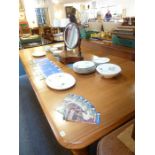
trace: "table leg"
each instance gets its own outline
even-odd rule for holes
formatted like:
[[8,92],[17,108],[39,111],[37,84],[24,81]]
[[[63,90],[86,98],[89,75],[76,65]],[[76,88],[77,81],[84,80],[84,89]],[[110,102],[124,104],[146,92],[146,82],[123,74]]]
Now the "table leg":
[[83,148],[85,149],[72,150],[71,151],[73,155],[88,155],[88,148]]

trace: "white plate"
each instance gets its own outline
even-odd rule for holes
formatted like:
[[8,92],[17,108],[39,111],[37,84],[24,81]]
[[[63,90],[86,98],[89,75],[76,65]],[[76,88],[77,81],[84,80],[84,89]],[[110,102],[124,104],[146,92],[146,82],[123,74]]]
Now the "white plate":
[[47,53],[48,50],[49,52],[51,47],[49,46],[45,46],[44,48]]
[[60,33],[54,34],[52,35],[54,36],[63,36],[63,32]]
[[60,48],[58,47],[63,47],[65,45],[63,44],[56,44],[51,47],[53,47]]
[[106,63],[110,61],[110,59],[106,57],[93,57],[92,61],[97,65]]
[[45,56],[46,54],[46,52],[44,51],[34,51],[32,54],[32,56],[37,57]]
[[59,49],[56,47],[50,47],[50,49],[49,49],[51,52]]
[[50,88],[58,90],[64,90],[70,88],[75,85],[76,80],[75,79],[71,74],[65,73],[57,73],[53,74],[47,77],[46,82],[46,83]]
[[52,51],[53,55],[55,56],[59,56],[61,52],[62,53],[64,51],[60,50],[54,50],[56,51]]
[[31,34],[30,34],[23,34],[23,36],[21,37],[26,38],[31,36]]
[[90,61],[79,61],[73,64],[73,70],[78,73],[82,74],[86,74],[91,73],[94,71],[95,71],[95,69],[96,67],[94,62]]
[[104,64],[98,65],[96,69],[98,73],[99,73],[106,78],[111,78],[116,76],[122,71],[120,66],[119,66],[115,64],[107,63],[108,64]]

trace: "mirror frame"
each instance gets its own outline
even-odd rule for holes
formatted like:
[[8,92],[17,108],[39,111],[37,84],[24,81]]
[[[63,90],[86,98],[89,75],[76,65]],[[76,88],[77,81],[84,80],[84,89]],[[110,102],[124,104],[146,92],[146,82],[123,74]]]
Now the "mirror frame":
[[[80,31],[78,25],[76,23],[70,22],[72,23],[69,23],[66,27],[64,31],[64,38],[65,46],[66,44],[67,48],[72,49],[76,48],[76,46],[77,48],[80,43]],[[77,35],[78,39],[78,40],[76,44],[71,48],[69,47],[67,42],[66,41],[66,37],[65,39],[66,34],[65,36],[67,30],[70,25],[72,25],[76,27],[77,29],[78,34],[77,32],[78,37]]]

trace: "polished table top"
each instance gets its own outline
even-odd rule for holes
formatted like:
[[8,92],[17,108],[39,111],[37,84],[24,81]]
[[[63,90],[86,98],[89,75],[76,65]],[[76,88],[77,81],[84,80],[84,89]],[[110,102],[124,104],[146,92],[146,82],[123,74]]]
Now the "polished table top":
[[[44,46],[40,47],[32,48],[20,50],[20,58],[23,64],[32,86],[34,90],[42,108],[45,115],[53,131],[56,138],[60,144],[66,148],[71,149],[81,149],[86,147],[122,124],[134,117],[134,108],[135,110],[134,101],[134,81],[135,75],[134,66],[134,62],[130,61],[114,56],[108,56],[111,60],[110,62],[120,65],[122,69],[122,73],[118,76],[114,78],[110,79],[106,79],[102,77],[96,72],[86,75],[81,75],[76,73],[70,68],[66,65],[64,65],[57,61],[55,57],[49,52],[46,56],[62,69],[62,71],[67,72],[71,74],[75,77],[76,81],[75,86],[67,90],[60,91],[51,89],[47,86],[44,79],[40,79],[34,74],[31,66],[30,61],[37,58],[32,57],[31,53],[36,50],[44,50]],[[61,115],[56,112],[56,109],[64,98],[68,93],[72,93],[83,96],[92,103],[95,107],[97,112],[101,112],[101,121],[100,125],[72,122],[66,121],[62,119]],[[91,55],[86,55],[85,58],[89,59]]]

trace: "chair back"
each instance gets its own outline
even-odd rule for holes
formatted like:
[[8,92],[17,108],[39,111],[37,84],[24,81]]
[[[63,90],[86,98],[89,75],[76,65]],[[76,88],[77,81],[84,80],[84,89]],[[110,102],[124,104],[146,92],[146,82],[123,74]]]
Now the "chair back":
[[133,138],[134,138],[135,130],[134,120],[132,120],[130,121],[118,128],[113,131],[106,136],[101,139],[98,144],[97,149],[97,155],[134,155],[135,153],[135,142]]

